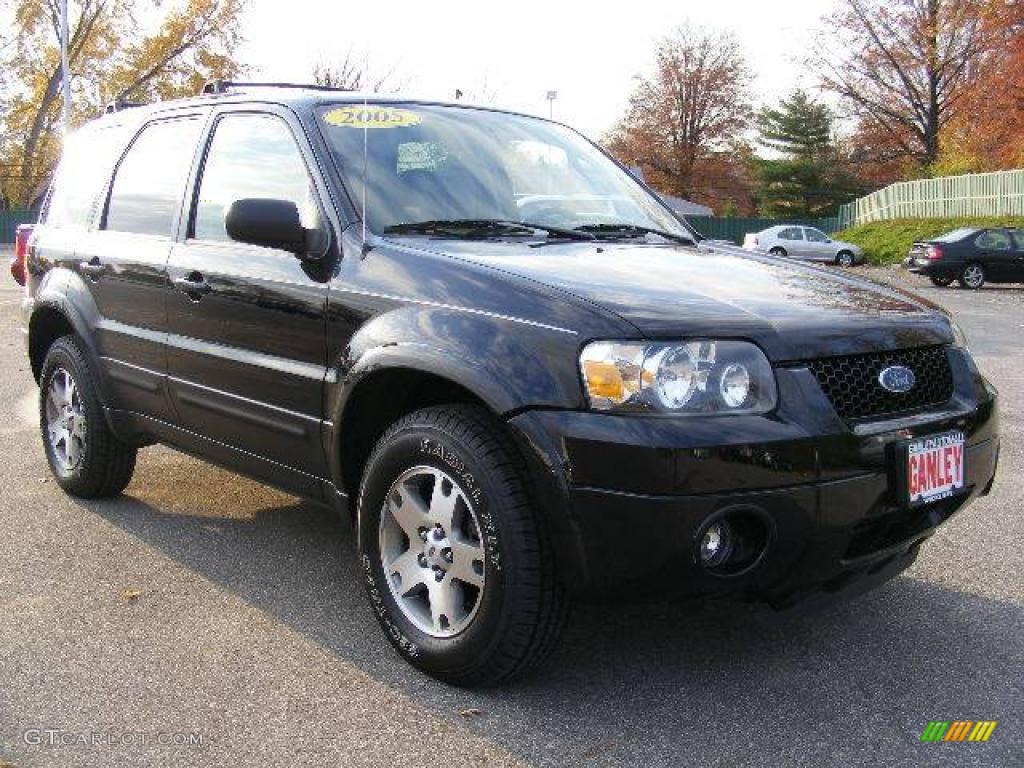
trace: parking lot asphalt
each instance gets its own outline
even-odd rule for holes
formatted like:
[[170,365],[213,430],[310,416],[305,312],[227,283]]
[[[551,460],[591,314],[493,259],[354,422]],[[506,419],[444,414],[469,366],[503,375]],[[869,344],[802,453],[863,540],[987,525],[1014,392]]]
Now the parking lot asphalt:
[[[408,668],[386,644],[364,599],[356,567],[352,532],[333,513],[161,447],[144,450],[125,497],[86,503],[64,496],[50,479],[36,427],[36,393],[17,327],[18,289],[5,276],[0,292],[0,406],[3,441],[0,482],[0,766],[395,766],[518,765],[629,766],[1024,765],[1024,518],[1022,414],[1024,403],[1024,288],[995,287],[976,293],[922,287],[921,293],[951,309],[966,330],[980,365],[1002,393],[1002,463],[993,494],[943,526],[908,572],[872,593],[822,609],[778,614],[757,606],[711,603],[580,606],[575,610],[559,651],[537,675],[507,688],[478,692],[448,688]],[[922,743],[919,736],[931,720],[997,720],[988,743]],[[199,733],[202,744],[167,745],[156,742]]]

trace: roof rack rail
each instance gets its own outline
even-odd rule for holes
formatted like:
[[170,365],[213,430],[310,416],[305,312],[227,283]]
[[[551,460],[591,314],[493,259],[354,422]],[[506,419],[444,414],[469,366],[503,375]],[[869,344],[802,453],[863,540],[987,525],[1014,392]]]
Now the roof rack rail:
[[326,91],[343,91],[351,89],[340,88],[312,83],[270,82],[214,80],[205,83],[200,94],[205,95],[213,95],[226,93],[229,89],[246,87],[263,88],[279,88]]
[[110,114],[129,109],[148,106],[148,103],[144,102],[138,102],[123,100],[116,100],[105,105],[104,110],[104,114]]

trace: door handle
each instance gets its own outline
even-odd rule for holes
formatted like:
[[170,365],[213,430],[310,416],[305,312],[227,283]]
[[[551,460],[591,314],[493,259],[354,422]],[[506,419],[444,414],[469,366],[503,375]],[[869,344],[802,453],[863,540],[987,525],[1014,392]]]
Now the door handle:
[[90,278],[95,281],[100,276],[103,274],[106,268],[100,261],[98,257],[94,257],[88,261],[82,261],[79,265],[81,272]]
[[175,288],[189,296],[192,300],[197,301],[203,296],[211,292],[213,288],[205,280],[200,273],[194,272],[185,277],[176,278],[172,281]]

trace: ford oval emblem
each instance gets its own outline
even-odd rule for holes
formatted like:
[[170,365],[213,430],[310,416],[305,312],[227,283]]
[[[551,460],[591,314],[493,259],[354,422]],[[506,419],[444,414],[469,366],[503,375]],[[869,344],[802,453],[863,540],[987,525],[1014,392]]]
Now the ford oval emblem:
[[904,393],[908,392],[915,386],[916,378],[912,370],[904,366],[897,365],[888,367],[882,370],[878,377],[879,384],[887,391],[895,393]]

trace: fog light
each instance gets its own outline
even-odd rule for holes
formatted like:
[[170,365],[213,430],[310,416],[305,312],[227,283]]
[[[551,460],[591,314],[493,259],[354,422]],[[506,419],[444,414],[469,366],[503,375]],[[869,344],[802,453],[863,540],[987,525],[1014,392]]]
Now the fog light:
[[703,566],[711,568],[722,564],[728,559],[732,551],[734,535],[730,524],[723,520],[714,523],[707,528],[703,535],[700,545],[700,559]]

